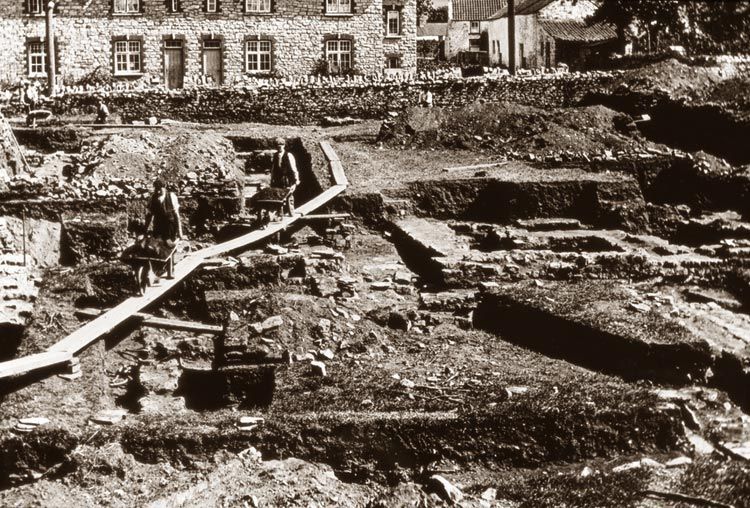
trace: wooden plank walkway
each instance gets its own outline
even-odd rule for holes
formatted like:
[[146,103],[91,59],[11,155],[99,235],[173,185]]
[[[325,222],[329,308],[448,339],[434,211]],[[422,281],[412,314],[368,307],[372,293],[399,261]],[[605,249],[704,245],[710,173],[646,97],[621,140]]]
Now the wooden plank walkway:
[[[148,327],[199,333],[218,334],[224,332],[224,327],[219,325],[215,325],[198,322],[180,320],[176,319],[161,318],[150,314],[138,312],[131,317],[138,319],[140,324]],[[75,310],[76,315],[89,318],[95,318],[109,311],[107,309],[84,308]]]
[[313,199],[305,203],[295,210],[295,215],[270,224],[264,229],[253,231],[231,240],[193,252],[175,265],[173,279],[161,279],[159,284],[148,288],[143,296],[131,297],[86,324],[52,346],[45,352],[0,363],[0,379],[69,362],[75,355],[162,297],[204,263],[208,259],[241,249],[270,237],[284,230],[301,218],[312,213],[345,190],[348,184],[337,156],[328,143],[322,141],[320,145],[329,162],[332,175],[335,184]]

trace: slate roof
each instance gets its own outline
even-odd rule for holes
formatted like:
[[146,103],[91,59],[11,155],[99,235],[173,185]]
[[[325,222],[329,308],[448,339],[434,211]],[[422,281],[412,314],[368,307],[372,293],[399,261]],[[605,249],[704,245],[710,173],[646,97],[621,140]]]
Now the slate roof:
[[431,37],[440,36],[445,36],[447,32],[447,23],[427,23],[422,26],[417,26],[417,36],[433,36]]
[[505,5],[507,0],[453,0],[453,21],[480,21],[487,20],[502,7]]
[[[521,0],[516,2],[516,7],[515,11],[516,15],[526,15],[535,13],[557,0]],[[507,16],[508,12],[507,5],[507,1],[503,1],[499,9],[490,16],[490,19],[498,19]]]
[[540,20],[541,29],[551,37],[558,40],[576,42],[598,42],[612,40],[617,38],[617,34],[613,25],[601,23],[589,26],[582,21],[566,21]]

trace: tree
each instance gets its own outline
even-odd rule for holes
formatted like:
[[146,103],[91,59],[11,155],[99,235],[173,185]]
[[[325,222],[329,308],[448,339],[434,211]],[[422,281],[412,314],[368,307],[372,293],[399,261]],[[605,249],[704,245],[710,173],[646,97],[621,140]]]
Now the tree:
[[434,8],[426,21],[433,23],[444,23],[448,22],[448,6],[443,6],[445,7]]
[[623,49],[628,29],[633,28],[647,37],[649,50],[658,49],[661,41],[666,40],[683,45],[694,51],[741,51],[747,48],[750,43],[750,2],[735,0],[695,0],[691,1],[669,0],[602,0],[594,14],[589,20],[590,23],[607,22],[615,25]]
[[687,12],[691,31],[691,42],[697,51],[720,52],[745,52],[750,44],[750,3],[743,1],[701,1],[693,2]]
[[659,37],[663,32],[681,31],[681,2],[677,0],[603,0],[589,21],[590,23],[605,22],[615,25],[621,46],[625,48],[627,30],[634,27],[649,37],[649,50],[658,46]]
[[423,24],[424,20],[427,20],[429,16],[433,13],[434,9],[432,2],[432,0],[416,0],[416,11],[418,24]]

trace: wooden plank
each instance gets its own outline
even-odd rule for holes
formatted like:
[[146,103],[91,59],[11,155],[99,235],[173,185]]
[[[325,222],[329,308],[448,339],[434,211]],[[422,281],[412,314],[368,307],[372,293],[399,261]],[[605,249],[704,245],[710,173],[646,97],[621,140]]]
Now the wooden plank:
[[340,160],[338,156],[329,143],[325,141],[321,141],[319,144],[324,153],[326,157],[329,161],[338,161]]
[[186,277],[201,264],[203,258],[199,255],[200,251],[196,252],[184,259],[176,266],[173,279],[162,279],[160,284],[147,288],[144,296],[135,296],[127,299],[120,304],[112,308],[109,312],[98,317],[72,333],[49,349],[51,351],[65,351],[76,353],[83,349],[103,335],[111,331],[129,318],[135,313],[140,311],[164,295]]
[[443,168],[443,171],[448,172],[454,171],[475,169],[488,168],[506,165],[510,162],[507,161],[499,161],[501,162],[479,164],[473,165],[464,166],[450,167]]
[[[210,333],[215,334],[222,333],[224,329],[222,326],[190,321],[163,318],[157,317],[147,313],[137,312],[132,316],[142,320],[141,324],[149,327],[174,330],[194,332],[197,333]],[[85,308],[76,310],[77,315],[85,317],[97,317],[109,311],[109,309],[102,310],[100,309]]]
[[714,508],[734,508],[734,505],[727,504],[702,497],[686,495],[685,494],[661,491],[653,490],[646,490],[642,492],[646,497],[662,499],[674,502],[679,502],[699,506]]
[[348,185],[348,181],[344,173],[343,168],[340,162],[336,161],[331,161],[330,165],[331,169],[336,185],[344,185],[344,186]]
[[0,363],[0,378],[65,362],[92,343],[141,311],[167,293],[208,259],[243,248],[269,237],[283,230],[301,218],[312,213],[345,190],[348,185],[335,185],[296,209],[295,215],[270,224],[264,229],[248,233],[232,240],[196,251],[180,261],[175,267],[173,279],[164,279],[158,284],[147,288],[143,296],[131,297],[76,330],[48,349],[49,352]]
[[144,124],[140,125],[132,124],[107,124],[85,123],[79,124],[69,124],[76,127],[99,128],[120,128],[143,129],[166,129],[166,126],[161,124],[151,125]]
[[329,162],[330,167],[333,178],[336,185],[348,185],[348,180],[344,172],[343,167],[338,156],[329,143],[325,141],[321,141],[319,144]]
[[315,220],[336,219],[344,219],[351,218],[351,214],[347,213],[330,213],[328,214],[311,214],[304,216],[300,217],[300,220]]
[[66,363],[73,358],[72,354],[65,352],[51,352],[47,351],[0,363],[0,378],[5,378],[31,371],[45,368]]

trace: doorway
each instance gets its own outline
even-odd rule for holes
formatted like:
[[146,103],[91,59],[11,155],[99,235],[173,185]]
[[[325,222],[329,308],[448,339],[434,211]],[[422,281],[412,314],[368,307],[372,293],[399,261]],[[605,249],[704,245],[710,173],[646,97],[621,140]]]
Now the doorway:
[[217,86],[222,85],[222,42],[218,39],[203,39],[202,59],[203,63],[203,74],[206,79],[206,84]]
[[168,39],[164,41],[164,78],[167,89],[179,89],[183,87],[184,81],[184,54],[183,41],[178,39]]

